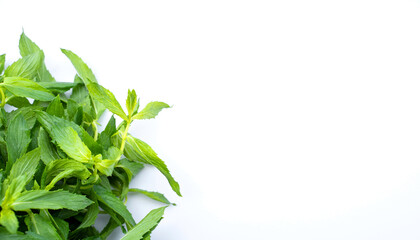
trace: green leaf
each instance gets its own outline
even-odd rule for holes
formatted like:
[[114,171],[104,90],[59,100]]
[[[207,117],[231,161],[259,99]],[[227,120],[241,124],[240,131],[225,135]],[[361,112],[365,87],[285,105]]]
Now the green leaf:
[[45,130],[42,127],[39,132],[38,139],[38,143],[39,147],[41,150],[41,160],[45,163],[43,164],[48,165],[50,162],[55,160],[56,159],[60,158],[60,157],[57,152],[53,146],[49,137]]
[[25,176],[24,182],[27,183],[32,179],[37,169],[38,164],[40,160],[40,157],[41,153],[39,148],[37,148],[25,154],[17,160],[16,161],[13,165],[9,174],[8,179],[12,180],[20,176]]
[[109,121],[104,130],[104,131],[101,132],[98,138],[98,143],[102,145],[104,149],[107,149],[112,146],[111,138],[113,134],[114,134],[117,132],[116,128],[116,124],[114,116],[111,116],[110,120]]
[[93,225],[94,224],[99,213],[99,207],[97,202],[95,201],[93,204],[88,207],[86,214],[85,214],[83,219],[82,222],[77,229],[80,229],[89,227]]
[[28,227],[29,231],[33,232],[48,239],[53,239],[60,240],[61,238],[52,223],[49,219],[50,218],[42,216],[39,214],[30,214],[29,216],[25,218],[25,222]]
[[135,222],[131,214],[127,209],[123,202],[118,199],[114,194],[103,187],[99,185],[94,185],[93,189],[99,201],[103,203],[114,211],[119,215],[123,217],[129,228],[133,227],[135,224]]
[[133,119],[150,119],[155,118],[162,109],[166,108],[170,108],[171,107],[167,104],[162,102],[157,102],[156,100],[155,102],[151,102],[147,104],[145,108],[143,109],[138,113],[133,116]]
[[51,127],[51,135],[52,139],[56,141],[58,146],[71,158],[81,162],[89,162],[92,158],[91,152],[87,146],[83,143],[78,134],[72,127],[67,126],[61,122],[57,122],[54,126]]
[[35,53],[41,51],[41,49],[32,41],[22,32],[19,42],[19,47],[20,53],[22,57]]
[[128,116],[131,116],[137,112],[139,107],[139,101],[137,97],[135,90],[128,90],[128,93],[126,101],[126,107],[128,112]]
[[18,114],[12,119],[6,132],[6,141],[8,156],[8,160],[6,168],[6,173],[10,170],[14,162],[23,155],[26,151],[29,144],[31,140],[30,135],[30,129],[27,128],[26,122],[22,114]]
[[4,75],[7,77],[19,77],[28,79],[32,79],[36,76],[37,72],[37,70],[41,67],[44,57],[44,55],[42,51],[38,51],[31,54],[25,56],[15,62],[6,69]]
[[32,105],[31,104],[28,100],[28,99],[24,97],[20,97],[14,96],[7,100],[7,104],[12,106],[18,108],[28,107]]
[[47,190],[51,189],[58,181],[64,178],[76,177],[82,180],[86,179],[91,175],[87,168],[81,163],[75,160],[69,159],[58,159],[49,163],[44,170],[46,178],[45,179],[46,183],[50,184],[46,187],[46,191]]
[[53,99],[54,95],[49,92],[50,91],[41,86],[37,83],[28,79],[20,77],[6,77],[1,85],[3,86],[13,94],[20,97],[26,97],[42,101],[49,101]]
[[5,58],[6,54],[2,54],[1,56],[0,54],[0,74],[3,72],[5,64]]
[[132,229],[120,240],[139,240],[143,238],[141,237],[150,231],[158,224],[162,217],[164,213],[164,211],[166,207],[162,207],[162,208],[155,209],[150,212]]
[[124,120],[128,120],[126,115],[124,111],[119,103],[116,99],[112,92],[111,92],[100,85],[96,83],[90,83],[85,86],[88,88],[89,92],[94,99],[98,101],[105,106],[108,110],[124,119]]
[[11,205],[12,209],[16,211],[25,211],[31,209],[63,209],[63,208],[72,210],[76,211],[85,208],[94,202],[82,195],[74,194],[66,191],[60,190],[55,191],[37,190],[32,190],[22,193]]
[[131,161],[125,158],[124,158],[120,160],[116,166],[116,167],[121,168],[126,172],[128,176],[130,181],[135,176],[144,168],[144,165],[142,163],[134,161]]
[[77,85],[76,83],[68,82],[38,82],[39,85],[51,91],[61,92],[65,92],[69,90]]
[[16,233],[19,226],[19,224],[17,218],[15,214],[12,210],[8,209],[2,209],[2,210],[0,214],[0,224],[1,224],[11,233]]
[[[96,77],[94,75],[91,69],[86,65],[81,58],[69,50],[61,49],[61,50],[69,59],[72,63],[76,70],[79,76],[82,80],[85,85],[87,85],[91,83],[97,83]],[[94,107],[96,115],[95,119],[100,117],[102,113],[103,113],[105,109],[104,106],[97,101],[95,99],[93,108]]]
[[[41,52],[42,53],[41,49],[23,33],[22,33],[20,38],[19,45],[20,53],[22,57],[24,57],[34,53]],[[43,82],[52,82],[56,81],[54,79],[46,68],[46,67],[43,61],[42,62],[42,63],[36,74],[36,77],[38,81]]]
[[[167,167],[165,163],[161,160],[150,146],[146,143],[130,135],[128,135],[126,140],[126,144],[124,150],[124,155],[129,159],[134,161],[138,161],[155,166],[167,179],[174,192],[181,196],[179,184],[175,181]],[[118,142],[121,141],[121,130],[116,138],[115,138]]]
[[72,63],[76,70],[78,74],[85,84],[86,85],[92,82],[97,82],[96,78],[93,73],[91,69],[84,63],[82,59],[71,51],[65,49],[61,49],[61,50],[69,59]]
[[60,97],[58,94],[50,103],[47,108],[46,111],[48,114],[53,115],[59,117],[63,117],[64,115],[64,108],[61,102]]
[[140,189],[134,188],[130,189],[129,188],[129,192],[135,192],[140,193],[152,199],[166,204],[169,204],[176,205],[172,203],[162,194],[157,192],[153,192]]
[[46,131],[51,135],[49,136],[53,136],[52,129],[56,127],[58,125],[72,128],[76,131],[78,135],[82,140],[83,142],[93,153],[98,154],[102,152],[102,147],[97,143],[95,141],[92,136],[91,136],[81,127],[73,122],[54,116],[51,115],[41,111],[37,111],[36,114],[37,119],[41,124]]

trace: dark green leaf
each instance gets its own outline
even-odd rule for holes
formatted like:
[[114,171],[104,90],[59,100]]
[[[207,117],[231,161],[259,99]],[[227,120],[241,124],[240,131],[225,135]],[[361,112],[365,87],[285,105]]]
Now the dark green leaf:
[[111,117],[105,129],[100,134],[98,139],[98,143],[102,145],[104,149],[107,149],[112,146],[111,139],[112,135],[113,135],[117,132],[116,128],[116,124],[114,116],[111,116]]
[[29,144],[31,140],[30,135],[30,129],[27,128],[26,122],[24,118],[21,114],[16,115],[11,121],[6,133],[6,141],[8,156],[8,160],[6,168],[6,173],[10,170],[14,162],[23,155],[26,151]]
[[10,175],[9,173],[8,179],[12,180],[20,176],[25,176],[25,181],[24,179],[25,184],[29,182],[31,180],[35,173],[39,162],[41,153],[39,148],[37,148],[33,150],[23,155],[23,156],[16,160],[16,161],[11,168]]
[[43,164],[47,165],[52,161],[56,159],[60,158],[49,137],[45,130],[42,128],[41,127],[38,137],[38,143],[39,147],[41,150],[41,160],[45,163]]
[[93,189],[96,194],[99,201],[103,203],[114,211],[119,215],[123,217],[129,228],[133,227],[135,224],[135,222],[131,214],[127,209],[123,202],[121,201],[114,195],[103,187],[99,185],[94,185]]
[[52,239],[59,240],[61,239],[60,235],[57,232],[51,221],[47,218],[49,217],[44,217],[39,214],[30,214],[29,216],[25,218],[25,222],[28,227],[29,231],[33,232],[48,239]]
[[51,189],[55,183],[64,178],[76,177],[82,180],[87,179],[90,175],[90,173],[86,167],[81,163],[75,160],[69,159],[58,159],[51,162],[46,166],[45,171],[45,182],[50,184],[46,187],[46,191],[47,190]]

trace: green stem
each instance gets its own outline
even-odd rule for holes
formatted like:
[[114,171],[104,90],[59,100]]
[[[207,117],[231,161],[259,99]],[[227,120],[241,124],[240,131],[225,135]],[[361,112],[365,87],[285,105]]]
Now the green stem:
[[34,229],[37,234],[40,234],[40,232],[37,225],[36,221],[34,217],[34,215],[31,210],[27,210],[27,212],[30,218],[33,223],[33,225],[35,229]]
[[6,100],[4,99],[6,99],[5,96],[3,89],[3,88],[0,87],[1,101],[1,102],[0,106],[2,107],[6,106],[5,105]]
[[92,123],[92,125],[94,128],[94,140],[97,141],[98,135],[98,133],[96,121],[95,119]]
[[126,139],[128,134],[128,130],[131,123],[131,118],[129,118],[127,122],[127,125],[123,133],[121,147],[120,146],[120,151],[123,152],[124,150]]

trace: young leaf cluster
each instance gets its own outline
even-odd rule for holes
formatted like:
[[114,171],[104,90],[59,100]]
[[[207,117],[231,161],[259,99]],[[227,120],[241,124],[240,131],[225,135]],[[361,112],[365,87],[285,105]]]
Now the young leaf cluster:
[[[129,90],[124,110],[112,92],[100,85],[89,67],[75,54],[69,50],[61,49],[75,68],[77,73],[73,82],[57,82],[46,68],[43,51],[22,32],[19,43],[21,58],[8,66],[5,65],[6,55],[0,55],[0,232],[0,239],[83,239],[87,240],[105,239],[118,227],[125,233],[124,240],[150,239],[150,234],[162,218],[165,208],[172,204],[162,193],[128,187],[133,177],[141,171],[145,164],[154,166],[165,176],[174,192],[181,196],[179,185],[172,176],[166,165],[147,143],[129,134],[129,127],[136,120],[155,118],[161,110],[170,107],[164,102],[151,102],[140,110],[139,98],[134,90]],[[138,223],[133,218],[125,203],[130,192],[141,194],[167,205],[152,211]],[[104,130],[99,133],[98,120],[106,109],[121,119],[122,123],[117,127],[114,115],[109,119]],[[98,214],[106,214],[111,217],[105,227],[100,230],[93,227]]]

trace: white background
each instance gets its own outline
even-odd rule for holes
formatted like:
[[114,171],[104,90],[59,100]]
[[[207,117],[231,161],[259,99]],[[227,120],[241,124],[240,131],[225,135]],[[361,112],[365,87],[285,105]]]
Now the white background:
[[[164,177],[155,169],[147,168],[135,179],[132,186],[161,191],[178,206],[167,208],[164,219],[152,235],[153,240],[276,239],[294,240],[307,239],[384,240],[389,239],[420,240],[420,0],[305,0],[274,1],[256,0],[169,1],[149,0],[123,1],[0,1],[0,53],[7,53],[8,64],[18,58],[18,39],[22,30],[45,51],[47,66],[58,81],[72,81],[75,73],[70,63],[60,51],[60,47],[72,50],[84,59],[93,70],[101,84],[113,91],[119,100],[123,102],[128,88],[135,89],[140,96],[142,106],[153,100],[165,101],[174,107],[162,112],[156,119],[133,123],[132,133],[150,144],[165,162],[180,185],[184,197],[178,198],[170,189]],[[137,195],[132,195],[128,205],[137,221],[160,205]],[[121,235],[115,232],[111,239],[119,239]]]

